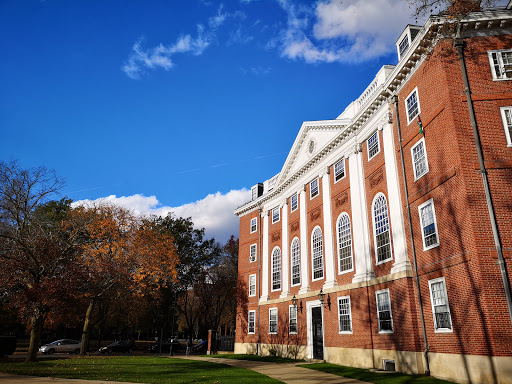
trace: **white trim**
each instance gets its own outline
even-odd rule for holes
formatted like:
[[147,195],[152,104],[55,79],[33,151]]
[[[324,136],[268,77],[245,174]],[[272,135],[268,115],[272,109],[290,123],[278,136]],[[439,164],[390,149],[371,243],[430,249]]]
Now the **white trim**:
[[[324,244],[324,238],[322,228],[318,225],[313,228],[310,238],[311,244],[311,268],[312,266],[311,275],[311,280],[312,282],[321,280],[325,278],[325,265]],[[314,278],[314,271],[315,273],[314,264],[314,258],[313,251],[314,253],[313,240],[313,236],[315,232],[318,228],[320,231],[320,236],[322,243],[321,255],[322,265],[322,276],[317,278]]]
[[[297,306],[293,305],[289,305],[288,320],[288,333],[291,334],[297,334],[298,332],[298,315]],[[295,321],[296,331],[292,332],[293,331],[290,331],[291,310],[293,307],[295,311]]]
[[325,358],[325,331],[324,310],[319,300],[313,300],[306,303],[306,311],[307,333],[307,358],[313,359],[313,341],[312,318],[312,308],[317,307],[321,307],[322,321],[322,330],[323,346],[324,350],[323,352]]
[[[376,305],[378,324],[379,334],[390,334],[394,333],[394,326],[392,313],[391,300],[389,288],[388,288],[380,290],[376,291],[375,290]],[[380,321],[380,315],[378,303],[378,295],[382,293],[386,293],[386,291],[388,296],[389,308],[391,323],[392,330],[381,330]]]
[[[256,326],[256,311],[254,310],[249,310],[248,313],[248,319],[247,334],[255,334]],[[254,331],[252,332],[249,331],[250,327],[250,314],[253,313],[253,327]]]
[[[381,152],[380,143],[380,139],[379,130],[375,130],[366,140],[367,154],[368,161],[372,160],[375,157]],[[370,151],[369,140],[374,136],[376,136],[377,144],[377,150],[371,157],[370,155]]]
[[[420,106],[419,95],[417,87],[416,86],[412,92],[404,99],[407,121],[408,126],[415,118],[421,114],[421,110]],[[417,111],[417,112],[411,119],[409,116],[409,110],[407,106],[407,103],[408,99],[415,93],[416,93]]]
[[[342,212],[338,217],[336,224],[336,233],[337,255],[338,275],[345,274],[354,271],[354,255],[353,248],[352,225],[350,215],[346,212]],[[351,261],[352,267],[349,269],[342,271],[341,272],[340,255],[340,240],[339,225],[342,216],[348,217],[350,234],[350,243]]]
[[[350,296],[342,296],[337,298],[337,302],[338,322],[339,334],[353,334],[353,326],[351,308],[351,303]],[[341,316],[340,311],[340,301],[343,299],[348,299],[348,313],[350,321],[350,331],[342,331],[340,325],[340,320]]]
[[[318,176],[309,182],[310,192],[310,200],[314,199],[315,197],[319,196],[320,192],[319,176],[318,178]],[[312,196],[312,190],[313,192],[312,183],[316,181],[317,187],[317,192],[315,196]]]
[[[453,333],[453,324],[451,316],[451,310],[450,310],[446,284],[445,277],[442,277],[434,279],[428,281],[430,298],[431,303],[434,326],[435,333]],[[446,304],[448,312],[450,319],[451,328],[437,328],[437,322],[435,314],[435,310],[432,293],[432,284],[438,283],[443,282],[443,287],[444,293],[446,300]]]
[[[421,138],[421,139],[417,141],[414,145],[411,146],[411,157],[413,168],[414,177],[414,181],[417,181],[429,172],[428,158],[427,155],[426,146],[424,137]],[[420,175],[418,175],[416,169],[416,165],[414,157],[414,149],[420,145],[421,144],[423,144],[424,159],[425,165],[425,171]]]
[[[269,308],[269,326],[268,333],[271,334],[277,334],[278,332],[278,308],[276,307],[271,307],[273,308]],[[276,325],[276,330],[275,332],[271,332],[270,330],[271,320],[271,313],[274,309],[275,310],[276,320],[275,319]]]
[[[251,297],[255,297],[257,293],[257,287],[256,274],[252,274],[250,275],[249,276],[249,287],[248,291],[249,295],[247,296]],[[254,292],[252,295],[251,292],[251,278],[254,278]]]
[[[340,160],[336,161],[333,165],[333,172],[334,184],[342,180],[346,177],[346,166],[345,157],[342,157]],[[343,176],[337,180],[336,179],[336,165],[340,163],[344,164],[343,165]]]
[[[301,249],[300,240],[296,235],[290,244],[290,277],[291,287],[299,286],[301,283]],[[299,254],[298,253],[299,258],[298,260],[299,272],[299,282],[295,284],[293,284],[293,266],[294,268],[293,261],[293,245],[296,240],[297,240],[299,249],[298,248]]]
[[[298,193],[294,193],[290,198],[290,213],[295,211],[297,210],[299,206],[299,202]],[[296,206],[294,210],[292,200],[294,196],[296,199]]]
[[[274,224],[280,221],[280,216],[281,218],[280,211],[280,206],[273,208],[271,212],[272,212],[272,224]],[[277,212],[277,215],[274,213]],[[277,216],[277,219],[274,218]]]
[[[436,217],[434,204],[433,199],[430,199],[418,206],[418,210],[420,222],[421,231],[423,246],[423,250],[425,251],[434,248],[438,247],[440,245],[439,232],[438,230]],[[424,225],[422,216],[421,212],[422,208],[428,205],[431,204],[432,208],[433,219],[434,223],[435,231],[437,239],[437,243],[431,245],[427,247],[425,242]]]
[[[270,278],[271,292],[274,292],[281,291],[282,287],[282,272],[283,274],[282,267],[282,254],[281,250],[279,246],[275,246],[272,251],[270,260],[271,264],[270,269],[271,273]],[[280,257],[279,264],[279,288],[273,289],[274,283],[274,255],[276,251],[279,251],[279,259]]]
[[[251,218],[250,223],[250,233],[255,233],[257,230],[257,217],[253,217],[255,218]],[[255,224],[254,227],[254,231],[253,228],[253,219]]]
[[[258,261],[257,260],[257,243],[255,243],[250,245],[250,250],[249,261],[250,263]],[[253,246],[254,248],[254,258],[252,261],[251,259]]]
[[[374,240],[375,255],[375,259],[376,265],[384,264],[393,260],[393,252],[391,238],[391,228],[389,210],[389,205],[386,196],[382,192],[378,192],[374,197],[371,208],[373,236]],[[379,196],[383,196],[386,202],[388,224],[389,230],[388,228],[389,247],[390,257],[381,261],[378,261],[377,235],[375,217],[375,202]]]
[[498,64],[501,70],[505,69],[504,68],[503,58],[501,54],[501,53],[506,52],[512,52],[512,49],[502,49],[498,50],[491,50],[487,51],[489,61],[492,75],[493,81],[501,81],[512,80],[512,77],[502,77],[503,73],[500,74],[500,78],[497,73],[496,75],[495,66],[492,57],[493,52],[494,53],[498,53],[500,54],[498,58]]
[[505,107],[500,107],[500,112],[502,117],[503,125],[505,132],[507,144],[508,147],[512,147],[512,139],[511,135],[512,125],[512,121],[511,122],[510,130],[507,122],[506,111],[509,111],[510,117],[512,119],[512,106],[503,106]]

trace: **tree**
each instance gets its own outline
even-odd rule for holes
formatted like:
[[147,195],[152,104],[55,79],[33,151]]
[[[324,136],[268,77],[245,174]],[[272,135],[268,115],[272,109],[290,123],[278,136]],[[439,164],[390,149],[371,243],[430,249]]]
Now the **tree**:
[[458,21],[469,13],[475,11],[495,6],[497,2],[496,0],[407,0],[413,10],[414,8],[414,15],[417,19],[423,17],[435,14],[443,14]]
[[73,244],[76,233],[72,231],[62,231],[61,222],[70,210],[70,200],[49,201],[63,187],[63,182],[54,172],[42,167],[22,169],[16,161],[12,160],[8,163],[0,162],[0,257],[3,269],[0,279],[1,286],[11,297],[10,302],[16,306],[22,319],[29,323],[30,333],[30,342],[27,361],[35,361],[44,320],[55,302],[62,300],[67,294],[69,285],[73,280],[73,261],[77,254]]

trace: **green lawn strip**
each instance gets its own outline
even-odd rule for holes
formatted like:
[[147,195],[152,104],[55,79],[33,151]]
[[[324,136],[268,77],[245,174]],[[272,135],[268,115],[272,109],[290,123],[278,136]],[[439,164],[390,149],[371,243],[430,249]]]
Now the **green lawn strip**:
[[24,375],[92,380],[119,381],[154,384],[169,383],[214,383],[218,384],[261,383],[282,383],[279,381],[253,371],[216,363],[161,357],[126,356],[124,357],[76,357],[68,359],[45,361],[34,363],[6,363],[0,364],[0,372]]
[[270,356],[263,356],[247,354],[219,354],[217,355],[210,355],[205,357],[223,358],[241,360],[245,360],[262,362],[283,363],[299,363],[305,361],[302,360],[278,357]]
[[431,377],[419,375],[409,375],[402,373],[388,373],[372,372],[366,369],[357,368],[325,363],[319,363],[315,364],[308,364],[300,365],[300,367],[316,370],[341,376],[355,379],[371,383],[382,384],[454,384],[451,382]]

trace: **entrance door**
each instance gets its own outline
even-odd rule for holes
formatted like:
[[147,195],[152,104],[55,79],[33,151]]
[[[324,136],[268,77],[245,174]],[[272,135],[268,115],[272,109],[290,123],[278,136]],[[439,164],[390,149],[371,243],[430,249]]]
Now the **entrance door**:
[[323,360],[324,358],[323,351],[324,353],[323,342],[322,319],[321,307],[314,307],[310,310],[312,310],[312,328],[313,354],[313,358],[316,359]]

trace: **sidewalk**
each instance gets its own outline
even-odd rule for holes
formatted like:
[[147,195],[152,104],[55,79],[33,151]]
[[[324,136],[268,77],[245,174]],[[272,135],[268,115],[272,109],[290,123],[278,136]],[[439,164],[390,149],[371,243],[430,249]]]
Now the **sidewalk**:
[[274,363],[220,358],[191,356],[187,357],[183,356],[173,356],[175,357],[194,360],[207,361],[214,363],[220,363],[240,368],[248,369],[276,379],[288,384],[368,384],[368,383],[354,379],[342,377],[327,373],[296,366],[305,363]]

